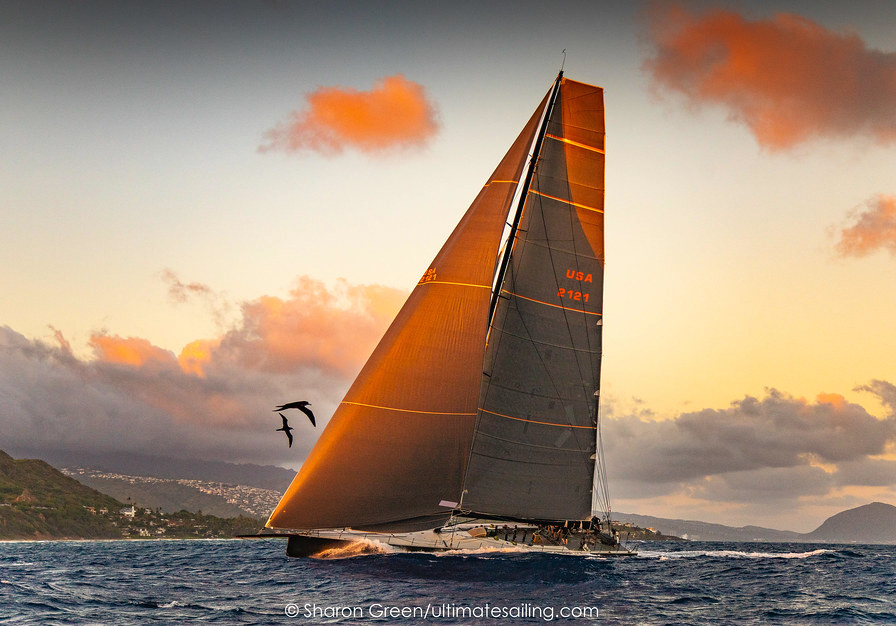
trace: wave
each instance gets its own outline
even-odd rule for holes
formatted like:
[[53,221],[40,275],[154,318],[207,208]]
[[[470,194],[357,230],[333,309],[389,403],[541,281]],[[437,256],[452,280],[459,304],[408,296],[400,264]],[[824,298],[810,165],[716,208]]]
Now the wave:
[[687,550],[670,552],[664,551],[639,551],[638,556],[644,558],[656,558],[662,561],[675,559],[704,557],[723,558],[772,559],[804,559],[836,551],[829,549],[816,549],[811,551],[799,552],[768,552],[760,551],[752,552],[737,550]]
[[326,549],[310,558],[321,560],[334,560],[381,554],[388,554],[402,551],[389,545],[374,540],[364,539],[360,539],[342,546]]

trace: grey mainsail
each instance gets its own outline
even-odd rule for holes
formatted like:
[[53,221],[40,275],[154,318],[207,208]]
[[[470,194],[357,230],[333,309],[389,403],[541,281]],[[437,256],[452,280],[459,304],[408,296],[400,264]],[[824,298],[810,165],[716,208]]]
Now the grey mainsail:
[[474,440],[466,477],[462,508],[481,515],[523,520],[576,520],[590,517],[597,444],[597,415],[601,358],[603,268],[603,193],[604,141],[602,89],[563,79],[555,104],[549,112],[544,139],[522,209],[521,224],[509,249],[510,259],[502,284],[496,286],[496,305],[487,345]]

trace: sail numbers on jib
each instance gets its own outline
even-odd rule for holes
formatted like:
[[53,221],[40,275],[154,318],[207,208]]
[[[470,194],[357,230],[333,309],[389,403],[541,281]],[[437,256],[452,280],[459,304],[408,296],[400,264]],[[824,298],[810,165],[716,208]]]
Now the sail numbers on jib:
[[435,268],[429,268],[424,274],[418,283],[418,284],[422,284],[436,280],[436,272]]

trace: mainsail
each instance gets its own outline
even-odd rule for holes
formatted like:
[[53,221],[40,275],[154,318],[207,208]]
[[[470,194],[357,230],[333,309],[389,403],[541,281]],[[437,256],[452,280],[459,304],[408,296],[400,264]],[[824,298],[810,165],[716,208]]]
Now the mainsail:
[[600,88],[565,80],[550,114],[510,256],[507,272],[496,294],[496,306],[487,346],[474,443],[466,477],[463,509],[516,519],[573,520],[590,517],[596,448],[597,404],[600,377],[604,251],[603,244],[604,153],[603,100]]
[[[603,90],[563,78],[561,74],[425,273],[355,381],[268,522],[269,528],[298,529],[350,528],[397,532],[436,527],[459,510],[523,520],[585,519],[590,515],[596,444],[603,278]],[[508,218],[517,224],[503,262],[498,261],[502,235]],[[531,160],[517,213],[511,217],[513,199]],[[495,284],[496,264],[506,268]]]

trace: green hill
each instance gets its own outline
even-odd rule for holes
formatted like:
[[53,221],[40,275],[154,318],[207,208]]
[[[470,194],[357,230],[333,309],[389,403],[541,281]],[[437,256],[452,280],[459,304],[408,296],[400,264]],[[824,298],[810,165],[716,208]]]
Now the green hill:
[[63,474],[43,461],[34,459],[16,460],[0,450],[0,539],[122,538],[129,537],[224,537],[255,532],[264,522],[248,517],[222,518],[183,511],[168,515],[148,509],[136,508],[123,515],[124,504]]
[[16,460],[0,450],[0,538],[48,538],[61,537],[84,538],[121,538],[121,531],[114,525],[111,517],[94,513],[100,510],[112,511],[117,515],[123,505],[114,499],[63,475],[44,461],[33,459]]

